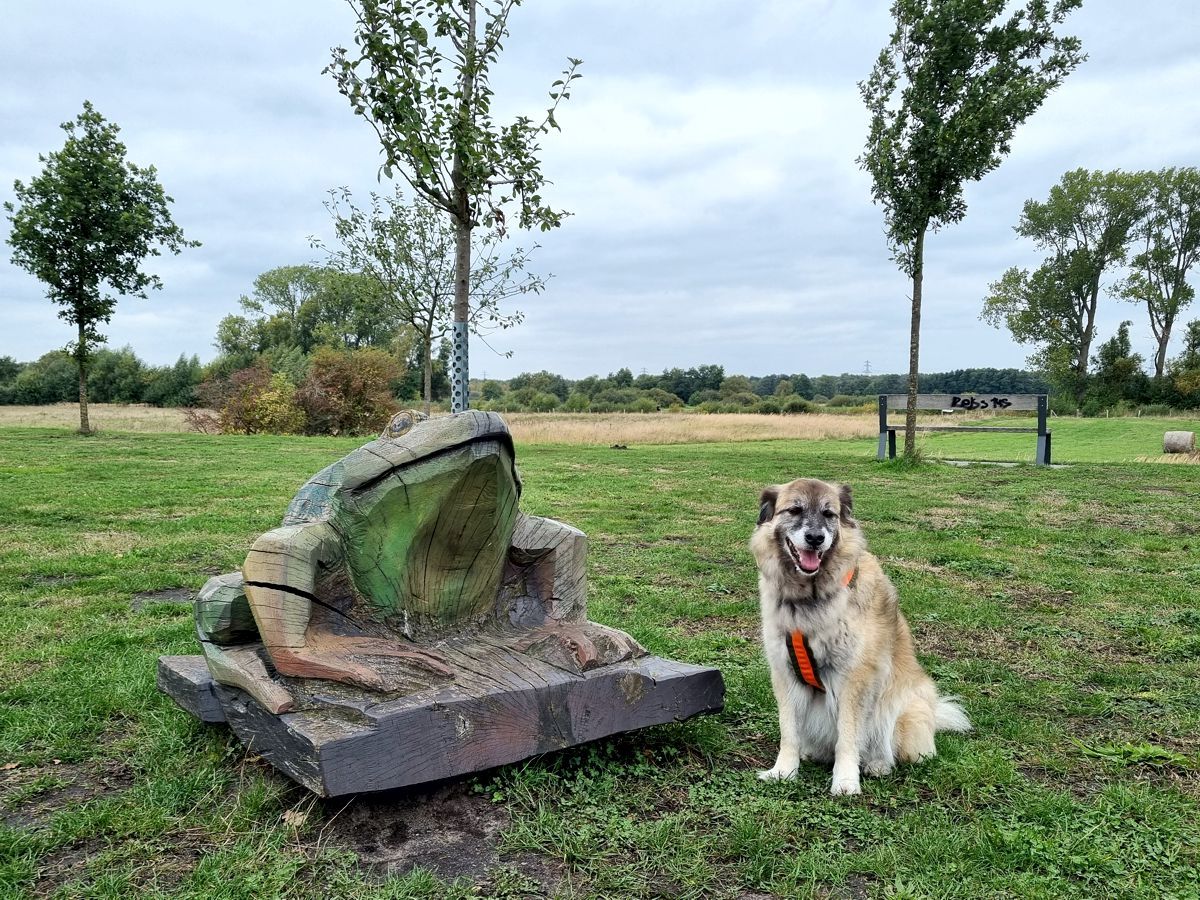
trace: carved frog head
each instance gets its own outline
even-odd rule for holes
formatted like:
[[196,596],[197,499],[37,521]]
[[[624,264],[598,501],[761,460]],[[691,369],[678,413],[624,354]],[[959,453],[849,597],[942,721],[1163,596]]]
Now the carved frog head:
[[342,545],[342,560],[362,614],[409,634],[435,632],[452,625],[481,619],[492,613],[511,540],[521,486],[515,465],[512,438],[504,421],[495,413],[473,411],[425,420],[412,413],[400,413],[379,438],[324,469],[301,488],[287,509],[283,525],[326,521],[336,530]]

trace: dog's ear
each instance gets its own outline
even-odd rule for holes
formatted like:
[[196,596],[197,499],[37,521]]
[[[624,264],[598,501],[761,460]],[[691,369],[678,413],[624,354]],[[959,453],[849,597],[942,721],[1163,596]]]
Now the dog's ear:
[[840,518],[843,525],[851,528],[856,527],[856,522],[853,516],[853,501],[851,487],[845,483],[839,486],[839,496]]
[[779,494],[779,490],[778,486],[770,486],[764,489],[760,497],[760,507],[757,525],[761,525],[773,517],[775,513],[775,505]]

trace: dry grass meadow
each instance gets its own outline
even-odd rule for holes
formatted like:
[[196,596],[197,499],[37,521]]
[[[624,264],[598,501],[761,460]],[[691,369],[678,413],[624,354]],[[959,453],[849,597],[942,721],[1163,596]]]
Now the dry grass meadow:
[[[749,414],[655,413],[572,414],[558,413],[511,413],[504,415],[518,444],[551,444],[596,445],[630,444],[647,445],[753,441],[779,439],[836,439],[873,437],[876,428],[874,415],[833,415],[821,414],[778,416]],[[128,432],[187,432],[183,411],[135,405],[90,404],[89,417],[93,427],[101,431]],[[0,427],[40,427],[73,429],[78,427],[78,406],[72,403],[41,406],[0,406]]]
[[[161,408],[139,405],[103,404],[89,404],[89,420],[92,427],[100,431],[155,433],[184,432],[188,430],[182,410],[175,408]],[[79,425],[79,406],[73,402],[38,406],[0,406],[0,427],[36,427],[77,429]]]

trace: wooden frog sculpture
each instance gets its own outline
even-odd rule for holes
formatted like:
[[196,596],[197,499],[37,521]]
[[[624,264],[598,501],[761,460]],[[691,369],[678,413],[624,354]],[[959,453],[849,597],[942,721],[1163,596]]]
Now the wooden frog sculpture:
[[722,709],[724,686],[717,670],[648,655],[629,635],[586,620],[585,535],[568,525],[519,511],[521,489],[510,432],[497,414],[473,411],[429,420],[416,413],[399,413],[380,437],[322,470],[297,492],[280,526],[255,540],[241,571],[210,579],[196,599],[196,620],[203,656],[160,656],[157,684],[182,707],[207,723],[225,722],[255,752],[316,793],[327,796],[388,789],[462,775],[614,734]]
[[305,693],[297,679],[323,679],[377,692],[409,692],[436,681],[456,678],[456,658],[478,656],[480,642],[502,645],[578,672],[646,653],[628,635],[586,621],[585,537],[579,530],[552,520],[524,515],[517,509],[521,489],[509,428],[495,413],[472,411],[432,420],[412,411],[396,415],[380,437],[316,474],[294,497],[280,526],[256,539],[240,572],[211,579],[197,598],[197,626],[209,668],[215,681],[243,689],[273,714],[294,709]]

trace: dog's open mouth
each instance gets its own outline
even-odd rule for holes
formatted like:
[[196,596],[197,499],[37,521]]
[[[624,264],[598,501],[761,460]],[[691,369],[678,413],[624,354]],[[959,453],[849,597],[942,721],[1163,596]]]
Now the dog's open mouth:
[[790,539],[785,536],[786,546],[799,572],[810,575],[815,574],[819,569],[821,563],[822,555],[820,551],[808,549],[799,549]]

